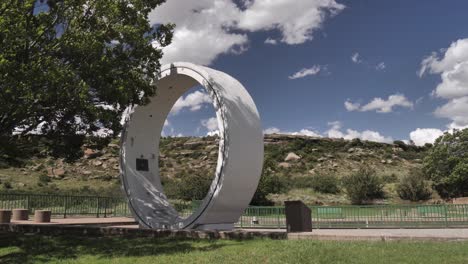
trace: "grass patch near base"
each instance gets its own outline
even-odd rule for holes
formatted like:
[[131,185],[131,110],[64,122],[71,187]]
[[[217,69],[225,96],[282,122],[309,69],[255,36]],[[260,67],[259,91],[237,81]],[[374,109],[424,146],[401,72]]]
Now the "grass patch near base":
[[18,235],[4,232],[0,237],[0,263],[149,263],[319,263],[423,263],[427,264],[434,263],[468,263],[468,242],[346,242],[299,240],[253,240],[237,241],[215,240],[188,240],[141,238],[104,238],[28,235]]

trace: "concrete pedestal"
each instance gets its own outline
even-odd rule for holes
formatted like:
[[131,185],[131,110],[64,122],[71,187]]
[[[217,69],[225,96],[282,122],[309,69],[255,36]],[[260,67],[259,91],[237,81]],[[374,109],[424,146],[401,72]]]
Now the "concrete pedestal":
[[10,223],[11,221],[11,212],[12,214],[11,210],[0,210],[0,223]]
[[51,211],[47,210],[36,210],[34,216],[34,221],[38,223],[46,223],[50,222],[51,218]]
[[29,219],[29,211],[26,209],[13,209],[12,212],[12,220],[17,221],[24,221]]

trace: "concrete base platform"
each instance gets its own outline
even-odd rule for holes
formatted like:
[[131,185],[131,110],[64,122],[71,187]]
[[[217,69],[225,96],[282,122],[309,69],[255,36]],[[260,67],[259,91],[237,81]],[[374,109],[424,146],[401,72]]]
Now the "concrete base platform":
[[52,219],[52,223],[36,223],[32,221],[14,221],[9,224],[0,224],[0,232],[6,232],[55,235],[120,236],[159,237],[186,238],[225,239],[248,239],[255,238],[288,239],[296,240],[300,239],[354,241],[358,240],[369,241],[383,241],[404,240],[427,241],[468,241],[468,229],[364,229],[315,229],[311,232],[297,233],[288,233],[283,229],[236,229],[232,231],[206,231],[184,230],[155,230],[141,229],[136,224],[133,218],[119,217],[113,218],[80,218]]

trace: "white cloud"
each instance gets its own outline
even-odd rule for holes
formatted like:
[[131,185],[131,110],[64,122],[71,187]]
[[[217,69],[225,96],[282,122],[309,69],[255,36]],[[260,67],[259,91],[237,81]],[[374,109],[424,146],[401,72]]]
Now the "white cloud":
[[451,123],[446,126],[450,129],[457,128],[463,128],[468,126],[468,38],[460,39],[452,43],[449,48],[441,51],[440,53],[444,53],[440,58],[438,53],[434,52],[429,56],[424,59],[421,63],[421,68],[418,75],[421,77],[427,72],[433,74],[440,74],[441,80],[432,94],[437,97],[447,99],[447,103],[437,108],[433,114],[437,117],[452,119]]
[[360,54],[356,52],[357,53],[352,54],[351,59],[354,63],[358,64],[362,62],[362,60],[360,58]]
[[268,128],[264,130],[264,134],[279,134],[281,133],[280,129],[279,129],[275,127],[270,127],[272,128]]
[[177,25],[174,35],[172,44],[167,47],[163,48],[164,56],[162,62],[167,63],[178,61],[186,61],[206,65],[211,64],[220,54],[231,53],[239,53],[245,50],[248,42],[246,31],[250,32],[272,30],[279,30],[282,35],[281,42],[289,44],[299,44],[312,40],[314,31],[321,27],[328,14],[335,15],[345,7],[334,0],[297,0],[293,1],[283,0],[275,1],[265,0],[243,1],[245,6],[241,9],[231,0],[172,0],[166,2],[151,12],[150,17],[151,24],[172,22]]
[[274,39],[270,38],[267,38],[264,43],[266,44],[275,45],[279,42],[278,41]]
[[346,100],[344,104],[347,111],[355,111],[359,110],[360,106],[360,104],[358,103],[353,103],[348,100]]
[[307,129],[302,129],[298,132],[294,132],[290,134],[295,135],[299,135],[313,137],[322,137],[322,134],[321,136],[319,132],[318,134],[318,132]]
[[330,129],[326,133],[327,136],[331,138],[343,138],[347,140],[351,140],[355,138],[359,138],[359,139],[377,142],[390,143],[394,140],[390,137],[386,137],[382,135],[378,132],[370,130],[365,130],[361,132],[351,129],[347,129],[345,133],[341,131],[342,125],[338,120],[334,122],[329,122]]
[[219,130],[215,130],[213,131],[209,131],[207,132],[207,136],[219,136],[220,131]]
[[319,73],[321,71],[322,67],[319,65],[314,65],[313,67],[309,68],[304,68],[299,71],[288,77],[290,79],[296,79],[303,78],[310,75],[315,75]]
[[212,118],[202,120],[201,122],[202,126],[203,126],[209,131],[214,131],[218,129],[218,122],[216,117],[210,117]]
[[191,112],[192,111],[196,111],[200,109],[204,105],[202,104],[211,103],[211,100],[208,94],[204,92],[198,91],[194,91],[196,92],[191,93],[184,97],[179,98],[174,105],[171,111],[171,114],[175,114],[179,113],[182,109],[187,108],[189,108]]
[[451,127],[463,127],[468,126],[468,96],[452,99],[449,102],[442,106],[437,108],[433,114],[438,117],[451,119],[453,122],[447,126]]
[[442,135],[445,132],[439,129],[431,128],[417,128],[417,129],[411,132],[410,133],[410,139],[418,146],[422,146],[427,143],[434,143],[436,139]]
[[381,71],[385,69],[386,67],[386,66],[384,62],[382,62],[376,65],[376,70]]
[[349,100],[345,101],[345,106],[348,111],[359,111],[363,112],[370,111],[375,111],[379,113],[388,113],[392,112],[394,107],[398,106],[407,108],[411,108],[415,105],[410,101],[402,94],[395,94],[389,96],[386,100],[378,97],[373,99],[372,101],[367,104],[360,106],[360,104],[350,102]]
[[275,127],[271,127],[264,130],[264,134],[277,134],[296,135],[302,136],[317,137],[322,137],[319,132],[307,129],[301,129],[300,131],[294,132],[282,131],[279,129]]
[[298,135],[314,137],[321,137],[325,136],[331,138],[343,138],[347,140],[351,140],[358,137],[359,139],[377,142],[390,143],[394,140],[390,137],[386,137],[382,135],[378,132],[370,130],[359,131],[348,129],[344,133],[342,130],[342,124],[338,121],[333,122],[329,122],[328,124],[330,128],[323,135],[319,132],[307,129],[303,129],[297,132],[281,131],[279,128],[273,127],[268,128],[264,130],[264,134],[275,134]]
[[335,0],[296,0],[292,1],[284,0],[273,1],[269,0],[255,0],[251,1],[246,1],[246,10],[242,12],[239,22],[239,28],[251,31],[278,29],[282,33],[282,37],[281,41],[288,44],[300,44],[313,39],[313,32],[321,27],[326,17],[327,13],[334,15],[343,10],[345,6],[336,2]]

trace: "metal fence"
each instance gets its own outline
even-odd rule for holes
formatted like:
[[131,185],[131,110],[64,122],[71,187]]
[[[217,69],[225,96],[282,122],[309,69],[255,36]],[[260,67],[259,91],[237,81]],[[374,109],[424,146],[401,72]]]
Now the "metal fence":
[[[380,205],[358,206],[310,206],[312,219],[312,225],[314,229],[325,228],[441,228],[468,227],[468,205],[462,205],[445,204],[441,205]],[[254,207],[250,206],[245,212],[238,224],[244,228],[286,228],[284,207]]]
[[29,194],[0,194],[0,208],[5,209],[13,209],[15,208],[28,209],[31,215],[36,210],[51,210],[53,217],[85,216],[92,217],[105,217],[126,216],[131,215],[125,199],[112,197],[84,196],[49,195]]
[[[468,227],[468,205],[456,205],[449,204],[445,205],[381,205],[359,206],[311,206],[312,222],[313,228],[435,228]],[[29,194],[0,194],[0,209],[8,209],[21,208],[28,209],[31,214],[38,209],[51,210],[54,217],[69,217],[73,216],[104,217],[131,216],[125,198],[88,196],[43,195]],[[249,206],[241,217],[236,225],[243,228],[286,228],[286,223],[284,207],[264,206]],[[198,207],[199,201],[190,202],[172,201],[172,203],[182,216],[188,216]]]

